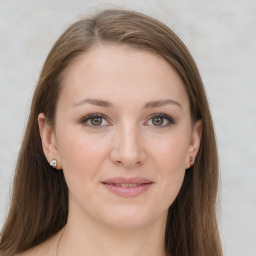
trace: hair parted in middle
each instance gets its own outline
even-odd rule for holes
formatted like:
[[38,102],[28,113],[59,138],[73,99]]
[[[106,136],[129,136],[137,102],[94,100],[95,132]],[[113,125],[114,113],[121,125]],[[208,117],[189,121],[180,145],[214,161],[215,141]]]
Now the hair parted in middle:
[[167,252],[173,256],[222,256],[216,216],[216,205],[218,182],[218,162],[216,144],[212,120],[202,82],[196,65],[191,55],[183,43],[172,30],[162,23],[146,15],[134,11],[122,10],[104,10],[90,17],[84,18],[70,26],[59,38],[51,50],[44,64],[34,95],[27,127],[17,163],[10,211],[1,235],[0,251],[4,251],[3,256],[10,255],[26,250],[44,241],[60,230],[66,224],[68,212],[68,189],[62,172],[53,169],[49,164],[44,155],[41,143],[38,124],[38,115],[44,112],[48,123],[54,127],[56,107],[62,87],[62,82],[70,65],[81,55],[100,45],[123,45],[155,53],[161,56],[175,69],[183,81],[190,103],[191,118],[193,122],[201,119],[203,128],[200,149],[194,163],[186,174],[182,187],[177,197],[169,209],[166,231],[165,242]]

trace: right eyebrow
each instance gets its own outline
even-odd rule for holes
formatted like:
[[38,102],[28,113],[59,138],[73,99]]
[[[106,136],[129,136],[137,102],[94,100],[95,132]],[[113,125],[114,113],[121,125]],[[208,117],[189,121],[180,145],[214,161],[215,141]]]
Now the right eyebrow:
[[73,104],[73,107],[79,106],[87,103],[102,107],[110,108],[113,107],[112,103],[111,103],[107,101],[97,99],[93,99],[89,98],[88,99],[84,99],[80,101]]

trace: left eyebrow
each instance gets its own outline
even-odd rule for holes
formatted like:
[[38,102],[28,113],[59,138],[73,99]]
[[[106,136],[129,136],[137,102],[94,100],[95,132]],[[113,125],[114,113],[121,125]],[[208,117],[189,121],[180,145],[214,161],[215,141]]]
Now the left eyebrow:
[[167,100],[162,100],[147,102],[144,106],[144,108],[155,108],[170,104],[173,104],[179,107],[180,108],[182,108],[181,104],[178,102],[174,100],[170,99],[165,99]]

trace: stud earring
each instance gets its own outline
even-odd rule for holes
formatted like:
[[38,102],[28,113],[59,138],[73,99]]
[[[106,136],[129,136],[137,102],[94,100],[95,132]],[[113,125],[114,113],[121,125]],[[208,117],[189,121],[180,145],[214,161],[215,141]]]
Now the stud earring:
[[57,161],[56,160],[52,160],[50,163],[50,167],[51,166],[54,168],[58,167],[57,166]]
[[190,158],[189,162],[190,166],[194,165],[194,159],[191,155]]

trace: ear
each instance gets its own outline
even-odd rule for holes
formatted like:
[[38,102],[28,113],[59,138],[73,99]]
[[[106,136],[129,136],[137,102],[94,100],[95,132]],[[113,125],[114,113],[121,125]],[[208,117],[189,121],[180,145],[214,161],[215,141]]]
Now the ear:
[[57,160],[57,164],[56,169],[62,169],[61,163],[57,148],[57,144],[55,132],[52,126],[48,123],[47,122],[45,115],[46,114],[40,113],[38,116],[38,118],[39,130],[42,143],[43,150],[46,158],[49,163],[53,160]]
[[191,163],[191,157],[192,157],[194,161],[196,157],[199,150],[201,140],[202,130],[202,120],[197,120],[195,124],[194,125],[191,137],[191,139],[188,151],[186,162],[186,169],[190,168],[192,164]]

